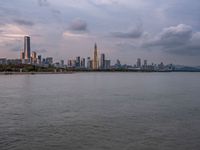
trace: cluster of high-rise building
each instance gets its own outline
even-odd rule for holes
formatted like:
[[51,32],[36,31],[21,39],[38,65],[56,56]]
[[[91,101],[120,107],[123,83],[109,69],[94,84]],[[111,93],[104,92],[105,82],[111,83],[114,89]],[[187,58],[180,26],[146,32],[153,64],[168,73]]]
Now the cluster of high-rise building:
[[50,66],[65,68],[72,69],[79,69],[84,70],[82,69],[89,70],[108,70],[113,69],[111,70],[119,69],[132,70],[139,71],[137,70],[148,71],[159,71],[166,70],[172,67],[172,65],[169,65],[165,66],[161,61],[161,63],[157,65],[152,63],[153,64],[148,64],[146,59],[142,64],[141,58],[138,58],[135,65],[125,65],[127,64],[121,65],[120,59],[116,61],[115,65],[111,65],[111,60],[107,59],[106,58],[105,54],[103,53],[100,54],[98,50],[97,44],[95,42],[94,48],[94,52],[92,57],[83,58],[79,56],[78,55],[75,59],[71,59],[67,61],[67,64],[65,64],[64,60],[59,61],[61,62],[56,62],[54,63],[53,57],[50,57],[42,58],[42,55],[37,55],[37,54],[36,50],[31,52],[31,39],[29,36],[25,36],[24,39],[24,47],[20,52],[20,59],[12,59],[0,58],[0,64],[29,64],[47,67]]
[[24,49],[21,50],[20,55],[20,59],[22,64],[26,64],[41,65],[52,65],[53,63],[53,57],[42,58],[42,56],[41,55],[37,55],[37,52],[36,51],[32,51],[31,53],[31,41],[29,36],[25,36],[24,39]]
[[92,57],[87,57],[87,59],[83,58],[79,57],[81,56],[76,57],[76,59],[72,59],[68,60],[68,62],[67,67],[70,68],[84,69],[95,70],[101,70],[99,69],[103,70],[110,69],[111,67],[111,60],[106,60],[105,54],[103,53],[102,53],[99,58],[97,45],[95,42],[94,50],[93,59],[90,58]]
[[111,61],[105,59],[105,54],[101,54],[99,58],[98,54],[98,50],[97,45],[95,42],[93,59],[90,58],[92,57],[87,57],[87,59],[83,58],[82,58],[79,56],[78,56],[74,59],[69,59],[67,65],[64,64],[64,60],[62,60],[59,62],[54,63],[53,61],[53,57],[42,58],[42,56],[40,55],[36,55],[38,54],[34,51],[31,52],[31,41],[29,36],[25,36],[24,39],[24,47],[22,51],[21,49],[20,55],[20,59],[22,64],[26,64],[41,65],[43,66],[48,65],[53,65],[56,67],[63,67],[65,66],[69,68],[80,69],[89,69],[93,70],[106,69],[110,69],[111,65]]

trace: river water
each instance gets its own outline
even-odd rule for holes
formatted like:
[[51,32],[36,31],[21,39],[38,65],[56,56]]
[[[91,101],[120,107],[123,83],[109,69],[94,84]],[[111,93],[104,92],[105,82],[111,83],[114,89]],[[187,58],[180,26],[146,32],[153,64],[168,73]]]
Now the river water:
[[0,150],[200,150],[200,73],[75,73],[73,74],[49,75],[0,75]]

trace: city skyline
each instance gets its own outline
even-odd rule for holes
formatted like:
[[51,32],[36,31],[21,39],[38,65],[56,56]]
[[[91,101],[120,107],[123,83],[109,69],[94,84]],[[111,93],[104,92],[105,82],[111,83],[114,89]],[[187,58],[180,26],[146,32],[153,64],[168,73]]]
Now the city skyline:
[[[28,64],[45,66],[52,65],[59,67],[64,67],[82,69],[99,70],[111,69],[114,67],[115,69],[118,68],[130,67],[144,69],[148,69],[149,65],[151,66],[158,65],[153,62],[151,64],[147,65],[147,60],[145,59],[143,65],[141,62],[141,58],[137,58],[137,60],[136,64],[121,64],[121,62],[118,58],[115,63],[111,63],[111,59],[106,59],[105,53],[103,53],[98,50],[97,44],[95,41],[93,55],[92,57],[88,56],[87,59],[87,63],[85,58],[81,56],[76,56],[76,59],[71,59],[71,58],[66,61],[68,63],[64,64],[65,60],[62,59],[58,61],[54,61],[54,57],[44,56],[43,56],[35,51],[31,51],[31,37],[27,35],[25,35],[23,39],[25,40],[23,42],[24,48],[20,50],[20,58],[15,57],[14,59],[9,58],[5,57],[4,58],[0,58],[0,64]],[[163,64],[164,65],[162,61],[161,64]],[[167,65],[171,65],[173,64],[169,64]]]
[[22,0],[14,0],[10,1],[0,1],[0,14],[1,18],[0,25],[0,57],[14,58],[19,57],[19,53],[23,46],[23,37],[27,35],[31,36],[32,42],[31,50],[46,56],[51,56],[58,60],[62,59],[67,60],[77,56],[82,56],[86,58],[91,55],[94,43],[97,42],[99,50],[107,55],[114,63],[118,58],[124,64],[135,64],[138,57],[151,62],[159,63],[163,61],[166,65],[171,63],[176,64],[198,66],[200,65],[200,43],[200,28],[198,21],[200,15],[198,9],[200,4],[197,0],[193,0],[189,2],[185,0],[182,1],[178,0],[163,2],[156,1],[123,0],[92,0],[74,1],[70,0],[66,1],[60,0],[32,0],[28,1]]
[[[115,64],[111,64],[111,60],[109,59],[105,59],[108,57],[103,53],[99,52],[98,49],[96,42],[94,45],[93,57],[87,57],[87,62],[85,58],[81,56],[77,56],[75,59],[71,59],[67,60],[67,64],[66,65],[64,60],[62,60],[55,62],[53,57],[45,57],[38,53],[34,51],[31,51],[31,37],[29,36],[24,36],[24,47],[20,52],[20,59],[16,58],[15,59],[5,58],[0,58],[1,71],[21,71],[19,72],[35,70],[36,71],[41,70],[38,68],[46,68],[46,71],[52,71],[52,69],[56,69],[53,71],[57,72],[57,69],[61,69],[60,72],[67,71],[121,71],[134,71],[139,72],[137,71],[148,72],[169,72],[174,71],[176,67],[172,64],[168,64],[166,65],[162,62],[159,64],[152,63],[150,64],[147,63],[147,60],[144,60],[144,62],[142,65],[141,58],[137,58],[137,62],[133,65],[129,64],[121,64],[121,60],[117,59]],[[196,72],[198,68],[194,68],[197,69]],[[26,68],[29,67],[31,68]]]

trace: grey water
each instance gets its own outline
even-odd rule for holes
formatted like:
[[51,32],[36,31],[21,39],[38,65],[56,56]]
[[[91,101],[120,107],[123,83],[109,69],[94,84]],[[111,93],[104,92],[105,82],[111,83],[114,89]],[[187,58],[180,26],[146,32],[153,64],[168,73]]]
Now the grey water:
[[200,73],[75,73],[73,74],[51,75],[0,75],[0,150],[200,150]]

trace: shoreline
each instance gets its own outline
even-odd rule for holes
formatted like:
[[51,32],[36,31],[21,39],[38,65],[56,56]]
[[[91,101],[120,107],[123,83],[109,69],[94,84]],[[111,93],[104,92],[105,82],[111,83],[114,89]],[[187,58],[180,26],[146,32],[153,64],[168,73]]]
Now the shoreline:
[[[159,71],[161,72],[157,71],[67,71],[65,72],[0,72],[0,75],[45,75],[50,74],[54,75],[59,74],[66,74],[81,73],[123,73],[121,72],[128,73],[166,73],[181,72],[193,72],[193,71]],[[194,71],[194,73],[195,72],[197,71]],[[199,72],[198,70],[197,72]]]
[[0,75],[38,75],[53,74],[71,74],[75,72],[0,72]]

